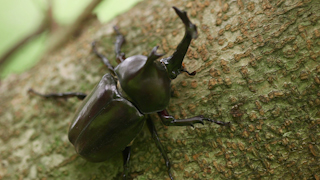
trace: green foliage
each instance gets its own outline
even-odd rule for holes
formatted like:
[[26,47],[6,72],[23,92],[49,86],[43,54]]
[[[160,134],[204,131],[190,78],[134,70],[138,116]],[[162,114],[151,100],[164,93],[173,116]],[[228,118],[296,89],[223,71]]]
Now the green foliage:
[[[0,11],[0,57],[12,47],[37,29],[41,22],[45,17],[48,5],[47,1],[35,0],[13,0],[9,1],[5,1],[1,2]],[[46,33],[45,33],[27,43],[12,56],[6,62],[0,69],[0,78],[3,78],[12,73],[20,73],[30,68],[38,62],[46,48],[46,41],[48,37]],[[60,25],[67,25],[72,23],[82,13],[85,8],[91,1],[89,0],[81,0],[83,1],[71,0],[67,1],[61,0],[54,0],[52,4],[53,18]],[[111,20],[118,15],[128,10],[140,0],[105,0],[100,3],[94,11],[97,15],[100,22],[104,23]]]

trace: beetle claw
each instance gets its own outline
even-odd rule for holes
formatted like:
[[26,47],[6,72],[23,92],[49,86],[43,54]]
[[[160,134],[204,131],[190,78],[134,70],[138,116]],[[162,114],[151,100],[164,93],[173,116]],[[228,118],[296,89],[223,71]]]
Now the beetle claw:
[[204,118],[204,120],[214,123],[215,123],[222,126],[226,126],[230,125],[230,122],[224,122],[211,119],[207,118]]
[[189,75],[192,76],[196,75],[196,71],[191,72],[191,73],[185,69],[184,68],[180,70],[183,72],[185,72]]
[[94,48],[96,44],[96,41],[93,41],[91,44],[92,48]]
[[174,180],[170,171],[169,169],[168,173],[171,180]]
[[114,25],[116,26],[113,26],[114,31],[118,34],[116,35],[121,35],[120,31],[119,30],[118,26]]

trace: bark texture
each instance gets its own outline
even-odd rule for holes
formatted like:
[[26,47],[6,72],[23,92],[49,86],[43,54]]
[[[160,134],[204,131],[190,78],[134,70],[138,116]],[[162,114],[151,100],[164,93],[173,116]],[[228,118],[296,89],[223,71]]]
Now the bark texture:
[[[223,121],[231,121],[230,128],[207,123],[193,127],[165,127],[156,116],[153,116],[159,134],[173,164],[172,173],[176,179],[320,179],[320,172],[320,57],[320,3],[316,0],[277,0],[273,1],[261,0],[255,1],[235,0],[217,1],[201,0],[172,2],[167,1],[144,1],[129,11],[107,24],[101,25],[95,20],[85,26],[78,37],[72,39],[56,52],[48,55],[35,67],[24,74],[12,76],[1,82],[0,91],[0,179],[119,179],[122,169],[121,153],[104,163],[90,163],[76,155],[72,145],[67,140],[67,130],[76,108],[81,102],[75,98],[67,100],[47,100],[27,94],[28,88],[32,87],[41,92],[56,92],[77,91],[89,93],[107,70],[97,57],[92,54],[90,45],[93,40],[97,40],[99,48],[116,66],[113,44],[115,37],[111,27],[116,24],[126,36],[127,44],[122,48],[127,56],[138,54],[147,55],[155,45],[159,45],[162,52],[171,54],[183,35],[183,25],[172,10],[172,5],[187,11],[192,21],[198,25],[199,38],[193,41],[184,63],[189,71],[197,70],[197,75],[193,77],[183,74],[172,82],[173,95],[168,110],[177,118],[189,117],[200,114]],[[130,168],[130,178],[135,179],[169,179],[164,162],[147,129],[145,127],[134,142]]]

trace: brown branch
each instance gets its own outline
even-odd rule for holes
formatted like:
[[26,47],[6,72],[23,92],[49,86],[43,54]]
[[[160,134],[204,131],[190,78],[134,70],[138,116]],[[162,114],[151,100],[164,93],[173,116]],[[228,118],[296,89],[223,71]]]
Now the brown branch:
[[38,29],[31,34],[24,38],[19,42],[16,44],[5,53],[0,59],[0,67],[7,61],[9,57],[13,54],[24,45],[30,40],[39,35],[46,30],[48,26],[48,22],[46,18],[40,25]]
[[[101,1],[102,0],[93,0],[86,8],[81,15],[77,18],[75,22],[66,28],[62,27],[57,28],[58,29],[50,32],[52,32],[49,38],[49,42],[50,42],[47,49],[47,53],[55,49],[60,46],[64,43],[69,39],[68,37],[74,33],[79,27],[84,20],[89,16],[93,10]],[[8,60],[11,55],[12,55],[19,49],[29,41],[42,33],[47,30],[51,30],[51,28],[52,28],[56,29],[56,23],[52,18],[51,11],[52,13],[51,6],[48,9],[47,15],[46,17],[40,25],[38,29],[31,34],[26,37],[19,42],[6,52],[0,59],[0,67]]]
[[69,26],[65,28],[60,28],[55,32],[57,33],[52,34],[49,39],[49,43],[47,51],[48,52],[54,51],[57,47],[61,47],[69,38],[71,36],[78,30],[82,23],[84,21],[90,16],[93,10],[102,0],[93,0],[85,9],[82,14],[78,17],[74,23]]

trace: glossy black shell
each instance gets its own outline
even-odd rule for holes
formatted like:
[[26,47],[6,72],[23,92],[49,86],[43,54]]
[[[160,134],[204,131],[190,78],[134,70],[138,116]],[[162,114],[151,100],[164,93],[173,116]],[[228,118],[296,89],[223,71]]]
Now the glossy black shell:
[[145,121],[144,117],[131,102],[123,98],[118,92],[115,79],[110,74],[106,74],[102,78],[100,82],[84,100],[82,104],[78,109],[70,126],[68,135],[70,142],[74,145],[77,152],[84,158],[89,161],[96,162],[101,162],[107,160],[116,153],[123,151],[137,135],[141,130]]
[[121,87],[124,91],[138,108],[142,113],[147,114],[161,111],[167,107],[169,103],[170,97],[170,85],[171,81],[166,70],[164,65],[160,63],[157,59],[163,55],[156,54],[157,46],[152,51],[148,57],[141,55],[132,56],[126,59],[115,68],[115,72],[119,80]]

